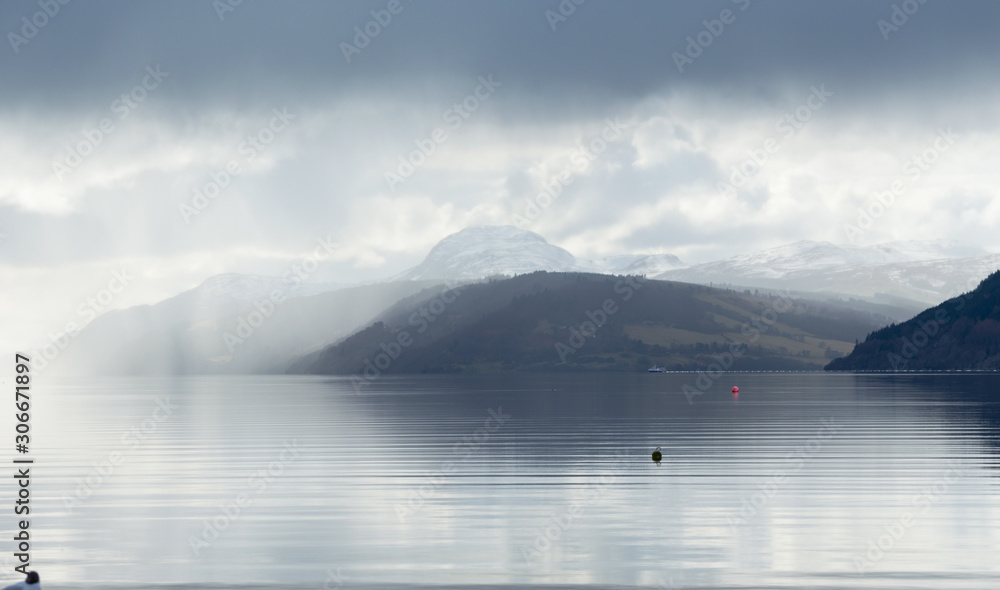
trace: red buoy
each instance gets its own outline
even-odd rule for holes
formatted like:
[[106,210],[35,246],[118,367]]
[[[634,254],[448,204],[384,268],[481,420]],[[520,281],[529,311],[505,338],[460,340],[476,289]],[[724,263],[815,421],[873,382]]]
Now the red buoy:
[[739,388],[735,386],[732,389],[732,393],[734,394],[738,394],[739,392]]

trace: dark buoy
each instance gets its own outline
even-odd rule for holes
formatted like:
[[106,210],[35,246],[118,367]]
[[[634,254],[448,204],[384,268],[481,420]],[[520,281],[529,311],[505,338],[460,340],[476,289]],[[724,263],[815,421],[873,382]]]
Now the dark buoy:
[[4,590],[40,590],[40,581],[38,573],[33,571],[28,573],[25,581],[19,582],[6,587]]
[[660,450],[660,447],[658,447],[653,451],[652,456],[652,460],[656,462],[660,462],[662,458],[662,454]]
[[731,390],[734,395],[738,395],[739,393],[739,388],[736,386],[734,386]]

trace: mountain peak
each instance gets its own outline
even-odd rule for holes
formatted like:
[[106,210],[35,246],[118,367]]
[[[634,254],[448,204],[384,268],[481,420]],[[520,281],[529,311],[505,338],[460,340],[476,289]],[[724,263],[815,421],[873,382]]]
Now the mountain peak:
[[509,225],[475,225],[467,227],[444,238],[439,244],[453,240],[464,239],[514,239],[547,243],[544,237],[534,232],[513,226]]
[[444,238],[434,246],[421,264],[397,276],[393,280],[443,279],[462,280],[474,280],[496,275],[516,275],[542,270],[552,272],[565,272],[576,270],[576,258],[566,250],[550,244],[539,234],[512,226],[471,226]]

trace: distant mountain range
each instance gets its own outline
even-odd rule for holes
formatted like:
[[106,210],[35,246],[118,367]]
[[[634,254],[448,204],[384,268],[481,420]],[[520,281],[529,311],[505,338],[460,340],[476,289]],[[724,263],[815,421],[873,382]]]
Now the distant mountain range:
[[908,321],[887,326],[873,332],[846,357],[834,360],[826,368],[830,370],[868,370],[887,371],[910,370],[1000,370],[1000,272],[994,272],[975,289],[924,311]]
[[941,240],[925,242],[892,242],[869,247],[840,246],[827,242],[802,242],[713,262],[665,272],[655,278],[697,283],[775,289],[788,289],[805,292],[863,297],[889,302],[899,298],[926,304],[934,304],[969,289],[1000,266],[1000,256],[955,242]]
[[[857,311],[885,324],[911,317],[922,309],[965,290],[999,267],[1000,257],[952,241],[896,242],[866,248],[839,246],[825,242],[804,242],[690,267],[672,254],[660,253],[623,255],[583,261],[534,233],[509,226],[470,227],[445,238],[432,249],[423,262],[383,283],[349,287],[341,284],[294,283],[283,278],[232,274],[213,276],[198,287],[161,302],[103,314],[86,327],[52,365],[68,370],[104,373],[177,373],[281,372],[304,354],[335,344],[375,321],[426,289],[446,282],[453,285],[540,272],[613,276],[634,275],[672,281],[730,287],[748,297],[765,298],[780,290],[815,306],[826,305]],[[267,301],[277,292],[283,299],[258,327],[247,324]],[[488,306],[468,310],[477,317],[494,313],[511,302],[500,298]],[[670,366],[685,366],[696,357],[676,357]],[[833,345],[824,354],[849,352]],[[515,293],[516,287],[502,287],[497,293]],[[816,356],[798,364],[817,365]],[[864,334],[881,324],[865,324]],[[253,333],[252,338],[243,338],[239,333]]]
[[475,226],[448,236],[436,245],[421,264],[396,276],[392,280],[430,279],[460,281],[477,280],[492,276],[511,276],[539,270],[550,272],[589,272],[605,274],[636,274],[654,278],[700,284],[814,293],[843,298],[858,297],[915,310],[936,303],[969,289],[1000,266],[1000,257],[979,248],[948,240],[893,242],[866,247],[837,245],[827,242],[804,241],[708,263],[688,265],[672,254],[630,254],[591,260],[578,259],[569,252],[551,244],[538,234],[510,226]]

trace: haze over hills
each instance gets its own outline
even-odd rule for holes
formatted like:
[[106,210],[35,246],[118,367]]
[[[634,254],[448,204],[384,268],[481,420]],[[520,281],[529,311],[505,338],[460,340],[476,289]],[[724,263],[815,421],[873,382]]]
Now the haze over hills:
[[418,281],[390,283],[343,288],[327,284],[296,283],[277,278],[242,275],[222,275],[209,279],[196,288],[155,304],[108,312],[96,318],[77,335],[67,338],[65,348],[49,363],[54,343],[34,356],[40,367],[51,364],[54,371],[73,374],[139,374],[252,373],[282,372],[293,359],[338,339],[366,324],[387,307],[400,299],[427,287],[428,283]]
[[170,321],[181,320],[196,320],[211,317],[223,317],[241,312],[252,306],[254,302],[271,298],[273,294],[280,293],[283,298],[305,297],[336,290],[345,286],[334,283],[310,283],[268,276],[228,273],[211,277],[198,286],[175,297],[156,304],[163,313],[172,317]]

